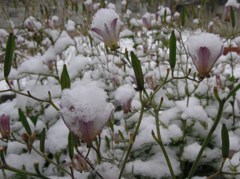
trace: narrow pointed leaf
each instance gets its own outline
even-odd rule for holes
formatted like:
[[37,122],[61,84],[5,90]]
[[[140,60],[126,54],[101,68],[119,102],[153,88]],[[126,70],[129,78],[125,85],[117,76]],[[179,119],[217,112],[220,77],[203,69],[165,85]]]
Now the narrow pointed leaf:
[[223,123],[221,132],[222,142],[222,155],[225,159],[226,158],[229,156],[229,136],[228,131],[225,124],[224,125]]
[[100,6],[101,8],[105,8],[106,4],[105,5],[105,0],[101,0],[100,2]]
[[74,136],[73,132],[69,132],[68,139],[68,150],[70,159],[73,159],[74,153]]
[[63,69],[61,76],[61,86],[62,90],[67,89],[65,88],[70,88],[71,86],[70,78],[68,72],[66,64],[64,64]]
[[43,154],[45,151],[45,141],[46,135],[45,128],[43,128],[43,129],[40,136],[40,150]]
[[169,46],[169,51],[170,49],[169,56],[169,60],[171,69],[175,69],[174,68],[176,64],[176,39],[174,31],[173,30],[170,37]]
[[84,3],[82,3],[82,14],[86,14],[86,7]]
[[235,15],[233,7],[231,5],[230,9],[231,23],[233,28],[234,28],[236,23],[235,20]]
[[12,64],[13,57],[14,53],[15,45],[15,38],[13,34],[14,33],[10,33],[7,41],[6,50],[5,56],[4,67],[4,75],[5,79],[7,79],[10,73]]
[[106,136],[105,135],[105,140],[107,149],[110,149],[110,139]]
[[18,108],[18,112],[20,120],[22,123],[22,124],[24,127],[27,133],[27,134],[31,135],[32,133],[30,126],[25,115],[20,108],[19,110]]
[[184,26],[185,25],[186,17],[186,9],[185,4],[182,8],[181,13],[181,25]]
[[132,65],[134,72],[137,84],[137,86],[138,90],[142,91],[144,88],[144,81],[143,74],[141,66],[141,64],[138,58],[134,53],[135,52],[131,52],[131,57]]
[[123,134],[119,129],[118,131],[119,135],[122,140],[124,141],[125,139]]
[[164,13],[164,17],[163,21],[166,25],[167,19],[166,21],[167,17],[167,10],[165,8]]

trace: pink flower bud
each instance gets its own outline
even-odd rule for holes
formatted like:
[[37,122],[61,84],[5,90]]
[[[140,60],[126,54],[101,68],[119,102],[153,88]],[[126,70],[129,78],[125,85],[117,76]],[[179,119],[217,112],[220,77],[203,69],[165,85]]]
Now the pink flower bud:
[[4,114],[2,114],[0,118],[0,132],[2,136],[2,138],[7,139],[9,138],[10,132],[10,120],[9,116],[8,116]]
[[99,9],[93,18],[92,27],[91,25],[91,30],[98,39],[104,42],[106,46],[110,47],[111,49],[115,49],[118,47],[119,35],[122,27],[122,23],[119,18],[118,14],[112,9]]
[[195,66],[196,67],[200,77],[205,78],[203,77],[208,77],[211,70],[218,59],[221,55],[223,51],[223,43],[220,38],[216,35],[211,33],[202,33],[189,37],[187,46],[188,48],[189,53]]

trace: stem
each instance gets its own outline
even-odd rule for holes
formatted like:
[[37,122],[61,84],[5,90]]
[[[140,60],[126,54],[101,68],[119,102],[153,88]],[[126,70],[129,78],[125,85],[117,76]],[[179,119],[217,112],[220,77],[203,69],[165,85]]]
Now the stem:
[[10,166],[6,164],[5,165],[1,165],[0,168],[1,169],[8,170],[19,174],[25,176],[31,176],[44,179],[49,179],[49,178],[42,175],[41,175],[34,173],[29,172],[24,170],[20,170],[16,168]]
[[166,150],[162,141],[160,130],[159,119],[158,110],[155,110],[156,127],[157,133],[157,138],[154,134],[152,130],[152,134],[155,140],[159,145],[163,153],[169,169],[172,179],[175,179],[176,178],[174,172],[169,158]]
[[[52,160],[47,157],[44,153],[42,153],[39,151],[33,146],[32,145],[32,149],[40,156],[50,163],[54,165],[61,170],[71,176],[71,173],[61,166]],[[27,145],[26,143],[19,140],[15,138],[15,137],[12,133],[13,141],[16,141],[22,144]]]
[[123,164],[121,168],[121,169],[118,179],[121,179],[123,172],[129,156],[133,145],[136,137],[138,133],[141,123],[143,116],[144,110],[144,106],[142,96],[142,90],[139,94],[140,99],[141,103],[141,109],[137,125],[133,135],[133,138],[132,142],[130,142],[127,152],[127,153],[124,159]]
[[202,145],[202,146],[195,161],[194,160],[193,166],[192,166],[189,174],[188,177],[190,179],[192,178],[197,167],[201,158],[202,154],[210,140],[210,139],[218,124],[221,118],[221,117],[223,110],[224,105],[226,100],[221,100],[219,103],[218,113],[214,121],[213,125],[210,130]]
[[68,171],[58,164],[54,162],[54,161],[50,159],[44,154],[40,152],[34,147],[31,148],[39,155],[45,159],[45,160],[54,165],[61,170],[71,176],[72,176],[71,172]]
[[[193,165],[188,176],[189,179],[191,179],[194,174],[194,173],[201,158],[203,152],[209,142],[211,137],[217,126],[221,118],[222,112],[223,112],[223,108],[225,103],[230,97],[234,96],[236,92],[240,89],[240,84],[239,84],[231,90],[227,96],[228,97],[223,98],[222,100],[218,99],[219,105],[218,112],[213,124],[213,125],[204,141],[201,148],[195,161],[193,164]],[[217,91],[215,95],[216,96],[218,96]]]
[[50,91],[48,91],[48,99],[46,100],[38,98],[34,96],[29,92],[31,91],[27,91],[27,93],[24,93],[20,91],[13,89],[8,80],[6,80],[6,82],[9,87],[9,89],[5,90],[1,90],[0,93],[3,92],[11,92],[25,96],[33,99],[40,102],[44,102],[48,103],[58,111],[60,111],[59,107],[57,107],[55,103],[52,100]]

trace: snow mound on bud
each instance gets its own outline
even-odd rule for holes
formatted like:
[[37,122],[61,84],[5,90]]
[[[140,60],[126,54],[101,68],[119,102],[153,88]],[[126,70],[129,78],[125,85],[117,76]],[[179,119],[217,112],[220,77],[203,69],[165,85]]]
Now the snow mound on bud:
[[107,95],[103,89],[98,86],[96,82],[91,82],[81,83],[75,86],[71,89],[67,89],[63,91],[61,103],[61,113],[65,122],[69,129],[73,131],[76,135],[82,132],[77,123],[80,121],[84,123],[94,123],[94,128],[95,132],[101,130],[105,125],[109,119],[113,109],[113,105],[107,102]]
[[228,0],[225,5],[225,7],[230,6],[235,7],[237,10],[240,6],[240,4],[236,1],[238,0]]
[[130,85],[129,84],[125,84],[121,86],[115,91],[115,98],[119,103],[120,101],[121,105],[127,102],[133,98],[135,93],[135,92],[134,88]]
[[211,53],[211,57],[215,57],[219,56],[219,52],[223,51],[222,50],[223,43],[220,38],[220,37],[212,33],[208,33],[202,32],[204,33],[196,34],[188,38],[188,49],[191,55],[192,54],[198,54],[199,48],[202,47],[207,47]]
[[223,43],[219,36],[212,33],[211,33],[201,32],[203,33],[196,34],[188,38],[188,49],[191,55],[192,54],[197,54],[199,47],[207,47],[211,53],[211,57],[215,57],[219,55],[219,51],[223,50],[222,49]]
[[[119,22],[120,19],[118,14],[112,9],[101,9],[99,10],[98,10],[93,19],[93,21],[91,27],[94,28],[105,29],[105,24],[108,28],[109,27],[111,26],[111,22],[115,19],[117,18]],[[117,23],[119,24],[119,27],[116,28],[119,29],[121,24],[123,23]]]

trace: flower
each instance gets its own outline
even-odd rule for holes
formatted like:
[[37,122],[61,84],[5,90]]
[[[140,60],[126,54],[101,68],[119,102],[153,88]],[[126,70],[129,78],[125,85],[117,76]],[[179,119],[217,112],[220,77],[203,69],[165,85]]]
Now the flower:
[[0,117],[0,132],[2,136],[2,138],[7,139],[8,139],[8,138],[10,134],[10,117],[4,114],[3,113]]
[[149,30],[151,29],[152,25],[151,21],[152,19],[152,15],[151,14],[147,12],[147,13],[144,14],[142,18],[142,20],[143,26]]
[[99,88],[95,83],[88,83],[86,84],[81,84],[76,86],[71,89],[67,89],[63,91],[63,94],[61,100],[61,110],[60,112],[67,127],[84,142],[90,144],[100,132],[109,120],[112,113],[113,108],[112,104],[106,102],[107,96],[103,89]]
[[197,69],[200,77],[205,78],[203,77],[208,77],[211,70],[213,66],[221,55],[223,51],[223,43],[219,37],[217,35],[210,33],[209,33],[204,32],[199,34],[189,37],[187,45],[189,53],[192,59],[193,63]]
[[97,38],[105,43],[105,45],[111,48],[111,49],[115,49],[118,47],[119,35],[122,27],[122,23],[119,18],[118,14],[112,9],[99,9],[93,18],[93,21],[91,26],[91,30],[96,37]]

